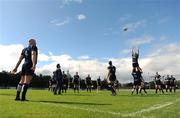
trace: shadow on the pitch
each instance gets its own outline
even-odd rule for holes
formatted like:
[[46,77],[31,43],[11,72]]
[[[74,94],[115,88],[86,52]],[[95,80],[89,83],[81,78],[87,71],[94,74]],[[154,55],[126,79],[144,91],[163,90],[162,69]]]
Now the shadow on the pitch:
[[69,96],[94,96],[92,95],[88,94],[90,95],[86,94],[78,94],[80,93],[72,94],[65,93],[62,95]]
[[53,101],[30,101],[33,102],[37,102],[48,103],[61,104],[70,104],[83,105],[110,105],[112,104],[108,104],[94,103],[90,103],[76,102],[67,102]]
[[16,96],[14,94],[2,93],[0,93],[0,96]]

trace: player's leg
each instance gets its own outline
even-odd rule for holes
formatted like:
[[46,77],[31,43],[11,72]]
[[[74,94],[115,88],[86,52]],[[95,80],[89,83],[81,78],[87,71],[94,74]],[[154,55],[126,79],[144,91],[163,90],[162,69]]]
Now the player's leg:
[[162,91],[163,95],[164,93],[162,86],[163,85],[159,85],[159,89]]
[[136,94],[138,94],[138,93],[139,88],[137,84],[136,89]]
[[61,94],[62,88],[62,83],[63,82],[59,81],[59,85],[58,94]]
[[22,89],[22,99],[20,100],[25,101],[26,99],[26,95],[28,88],[29,85],[32,79],[32,75],[25,75],[24,78],[24,83]]
[[166,91],[167,93],[168,91],[168,85],[167,84],[165,85]]
[[57,91],[59,88],[59,83],[60,82],[56,81],[56,87],[54,89],[54,95],[57,95]]
[[21,76],[21,79],[17,87],[17,91],[15,100],[20,100],[20,95],[24,81],[24,76]]
[[132,91],[131,94],[133,94],[135,90],[135,86],[133,85]]
[[79,94],[80,85],[78,83],[77,90]]
[[157,94],[158,89],[158,85],[155,85],[155,93]]

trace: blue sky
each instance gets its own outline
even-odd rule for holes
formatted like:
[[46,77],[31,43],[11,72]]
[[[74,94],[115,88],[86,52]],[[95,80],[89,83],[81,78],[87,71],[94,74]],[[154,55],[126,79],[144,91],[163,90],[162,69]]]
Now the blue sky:
[[[135,46],[140,48],[141,56],[143,59],[156,51],[157,47],[162,47],[171,44],[179,45],[180,17],[178,10],[180,7],[180,0],[106,0],[0,0],[0,45],[22,44],[26,47],[28,38],[36,38],[39,51],[49,57],[49,52],[53,53],[53,55],[61,55],[66,54],[76,59],[82,56],[92,59],[117,58],[131,58],[130,49]],[[41,66],[52,61],[39,62]],[[124,33],[123,29],[125,26],[129,30]]]
[[[145,35],[151,35],[155,38],[154,43],[161,43],[160,38],[162,35],[173,38],[172,42],[178,42],[174,39],[179,36],[178,35],[179,28],[178,27],[180,18],[179,17],[178,10],[179,4],[178,0],[136,0],[133,2],[130,0],[84,0],[80,3],[75,1],[74,2],[70,0],[68,4],[61,7],[63,3],[61,0],[27,0],[23,1],[19,0],[0,0],[0,43],[5,44],[20,43],[25,44],[28,38],[33,37],[37,39],[39,50],[45,53],[50,51],[56,54],[66,53],[76,57],[83,55],[88,55],[95,58],[112,57],[119,57],[124,56],[121,52],[121,50],[132,47],[129,44],[128,40]],[[145,20],[145,26],[135,28],[135,31],[129,32],[123,32],[122,28],[124,24],[133,23],[144,20]],[[57,22],[62,22],[68,19],[68,23],[61,26],[57,26],[53,24],[53,20],[57,20]],[[142,54],[146,52],[151,45],[146,44],[140,47],[142,50]],[[80,14],[86,15],[86,19],[79,21],[76,17]]]

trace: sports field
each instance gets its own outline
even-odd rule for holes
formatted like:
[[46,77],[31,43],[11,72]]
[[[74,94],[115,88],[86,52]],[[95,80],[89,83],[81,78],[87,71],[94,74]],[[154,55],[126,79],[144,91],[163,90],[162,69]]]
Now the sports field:
[[180,90],[176,93],[161,95],[163,94],[154,94],[154,91],[148,91],[148,95],[130,95],[130,90],[121,90],[117,96],[111,96],[109,91],[102,91],[97,94],[95,90],[91,93],[87,93],[86,91],[82,91],[79,93],[73,93],[73,91],[68,91],[68,93],[61,95],[54,96],[52,93],[46,90],[29,90],[27,94],[29,101],[27,102],[14,101],[15,96],[16,92],[15,90],[8,90],[0,89],[0,118],[128,118],[180,118]]

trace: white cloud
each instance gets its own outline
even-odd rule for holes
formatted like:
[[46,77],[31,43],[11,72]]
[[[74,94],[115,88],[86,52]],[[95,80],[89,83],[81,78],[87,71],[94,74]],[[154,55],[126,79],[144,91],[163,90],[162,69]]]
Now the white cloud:
[[79,14],[78,16],[77,14],[77,18],[79,21],[87,19],[85,18],[87,17],[83,14]]
[[0,70],[9,70],[9,71],[13,69],[12,67],[14,67],[16,63],[15,59],[16,60],[18,60],[19,57],[23,48],[24,48],[24,46],[20,44],[5,45],[1,45],[0,43],[0,55],[1,53],[0,62]]
[[67,18],[61,21],[60,21],[56,19],[49,22],[55,25],[61,27],[59,26],[63,26],[69,23],[70,22],[70,18],[67,17]]
[[85,60],[91,58],[87,55],[83,55],[85,56],[81,56],[77,59],[84,59]]
[[129,45],[135,46],[139,46],[139,45],[151,43],[154,39],[151,35],[143,35],[143,36],[136,38],[130,39],[129,43],[131,44]]
[[[103,79],[106,75],[108,63],[107,62],[112,59],[113,64],[116,66],[117,70],[117,77],[120,81],[121,82],[132,82],[133,80],[131,74],[132,67],[131,63],[131,57],[125,58],[107,58],[103,60],[88,58],[84,60],[82,59],[76,59],[67,54],[59,55],[55,55],[52,53],[47,55],[43,53],[38,54],[40,59],[39,59],[37,68],[36,73],[38,74],[42,73],[43,74],[52,74],[52,73],[56,68],[56,63],[60,63],[63,70],[70,70],[70,73],[73,74],[77,71],[79,71],[82,78],[83,78],[88,75],[86,74],[91,74],[92,78],[95,79],[100,75]],[[179,74],[180,70],[180,45],[176,44],[168,44],[151,50],[151,51],[148,55],[143,58],[139,58],[139,63],[144,72],[143,76],[144,76],[145,80],[148,81],[153,78],[147,77],[147,73],[153,74],[157,71],[158,71],[163,75],[167,73],[170,74]],[[3,55],[0,59],[0,70],[4,69],[5,70],[9,71],[13,69],[23,48],[23,45],[19,44],[15,45],[0,45],[0,54]],[[50,63],[41,65],[43,61],[48,61]],[[19,70],[21,69],[20,67]]]
[[38,61],[49,61],[49,59],[50,59],[48,55],[41,53],[38,55]]
[[66,6],[70,5],[72,3],[76,3],[80,4],[83,3],[84,0],[60,0],[61,3],[60,8],[64,8]]
[[138,30],[139,28],[143,28],[147,23],[147,21],[145,20],[141,20],[133,23],[128,23],[124,25],[123,24],[123,29],[126,28],[128,28],[128,30],[126,31],[131,32]]

